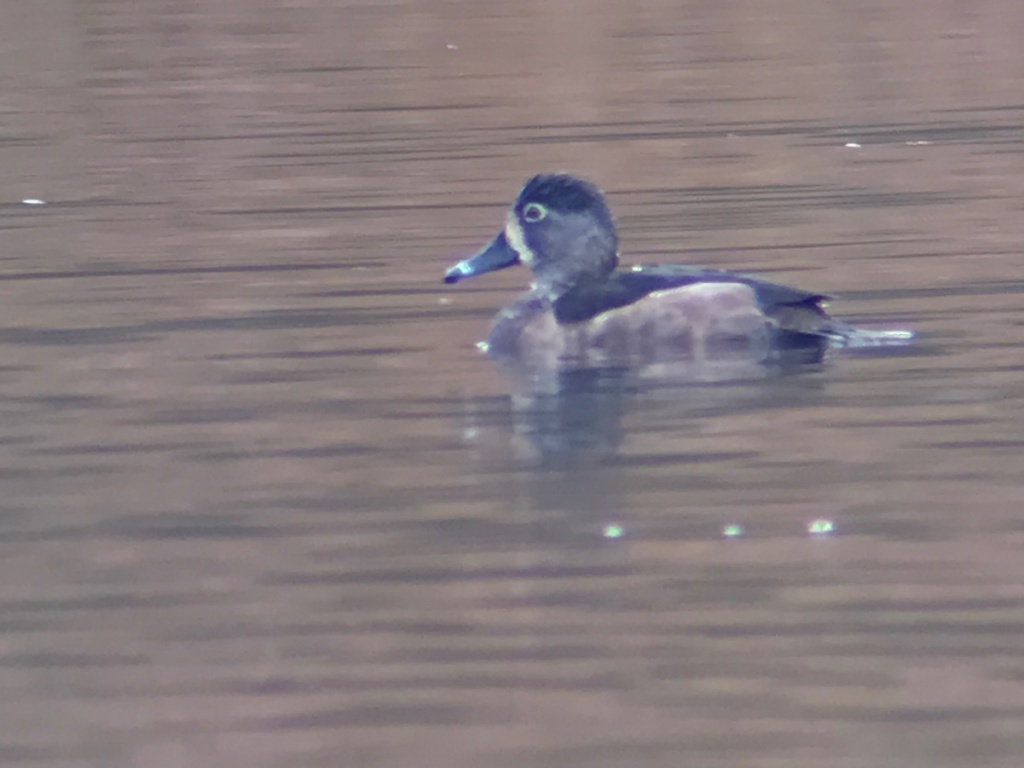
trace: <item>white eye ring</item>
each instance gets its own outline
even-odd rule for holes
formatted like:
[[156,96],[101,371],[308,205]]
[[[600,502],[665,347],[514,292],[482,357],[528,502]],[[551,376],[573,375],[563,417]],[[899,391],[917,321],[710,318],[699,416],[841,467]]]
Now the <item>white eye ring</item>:
[[540,203],[530,202],[525,205],[523,209],[523,219],[528,223],[535,223],[544,219],[548,214],[548,209]]

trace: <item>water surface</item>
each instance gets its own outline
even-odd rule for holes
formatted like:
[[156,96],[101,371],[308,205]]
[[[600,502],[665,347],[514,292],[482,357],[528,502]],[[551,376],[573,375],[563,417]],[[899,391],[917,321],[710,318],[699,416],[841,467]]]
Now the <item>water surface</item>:
[[[1019,766],[1024,747],[1024,522],[1020,510],[1024,409],[1024,112],[1019,34],[1024,9],[1009,1],[962,9],[915,0],[878,4],[652,2],[640,8],[611,3],[167,3],[112,1],[13,5],[0,32],[0,351],[0,617],[0,759],[24,766],[838,766]],[[474,349],[493,315],[528,279],[516,269],[452,288],[439,282],[444,268],[492,235],[525,177],[555,169],[591,176],[610,194],[627,259],[736,267],[839,296],[833,312],[861,324],[913,326],[921,338],[906,354],[836,355],[812,370],[652,380],[606,372],[533,382],[508,377]],[[808,534],[814,520],[834,525],[832,534]]]

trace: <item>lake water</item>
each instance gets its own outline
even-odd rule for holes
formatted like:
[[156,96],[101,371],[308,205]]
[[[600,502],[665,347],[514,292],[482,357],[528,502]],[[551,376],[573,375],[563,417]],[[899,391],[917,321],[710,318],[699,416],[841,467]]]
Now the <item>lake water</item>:
[[[1024,314],[1024,3],[891,2],[441,2],[59,0],[8,5],[0,31],[0,688],[0,760],[4,765],[175,768],[191,766],[858,768],[1020,767],[1024,750]],[[495,233],[521,182],[537,171],[585,174],[609,192],[627,261],[708,263],[839,295],[834,314],[865,325],[914,327],[918,343],[895,354],[835,354],[813,370],[653,378],[580,373],[536,382],[508,376],[474,349],[496,311],[528,282],[523,269],[444,287],[442,271]]]

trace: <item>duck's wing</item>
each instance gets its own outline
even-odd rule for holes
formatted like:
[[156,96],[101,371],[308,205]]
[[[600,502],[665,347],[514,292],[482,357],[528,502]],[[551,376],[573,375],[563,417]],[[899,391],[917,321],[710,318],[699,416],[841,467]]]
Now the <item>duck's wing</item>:
[[905,346],[913,340],[914,332],[905,329],[879,330],[863,329],[829,315],[823,307],[832,297],[740,273],[681,265],[641,265],[614,273],[606,279],[581,284],[557,300],[554,307],[556,319],[562,323],[584,322],[608,310],[640,302],[650,295],[701,284],[742,284],[752,288],[757,307],[776,328],[775,343],[782,347],[803,347],[824,342],[833,347],[862,348]]
[[811,292],[744,274],[683,265],[641,265],[630,269],[617,271],[605,279],[579,285],[555,301],[555,315],[559,322],[566,323],[584,322],[606,311],[638,302],[652,293],[704,283],[744,284],[752,288],[759,308],[767,316],[776,320],[781,326],[804,332],[816,333],[822,321],[828,318],[821,305],[829,299],[827,295]]

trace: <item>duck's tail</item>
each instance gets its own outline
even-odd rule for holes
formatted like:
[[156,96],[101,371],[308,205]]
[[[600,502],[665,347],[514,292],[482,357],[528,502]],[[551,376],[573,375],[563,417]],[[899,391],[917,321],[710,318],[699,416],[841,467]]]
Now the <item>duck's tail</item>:
[[857,327],[843,321],[830,318],[820,331],[829,341],[829,346],[833,348],[856,349],[863,349],[885,347],[905,346],[911,343],[916,335],[913,331],[904,329],[896,329],[874,330]]

